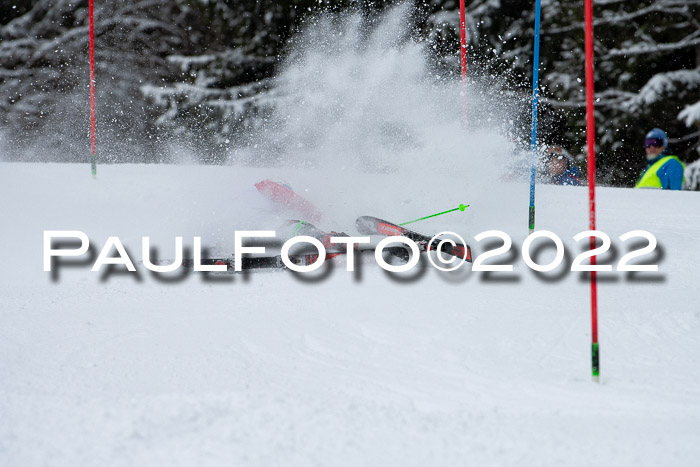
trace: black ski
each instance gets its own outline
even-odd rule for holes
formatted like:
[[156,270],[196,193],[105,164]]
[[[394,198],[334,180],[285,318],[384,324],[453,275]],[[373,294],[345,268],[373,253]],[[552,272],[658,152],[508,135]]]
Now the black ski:
[[[281,255],[271,256],[251,257],[243,256],[241,264],[241,272],[260,269],[288,269],[282,260]],[[209,258],[201,259],[200,265],[226,265],[226,272],[235,272],[235,257],[228,257],[226,258]],[[289,255],[290,261],[296,265],[303,266],[310,265],[316,262],[319,256],[318,254],[305,254],[303,255]],[[195,264],[193,259],[183,259],[181,267],[188,269],[193,269]],[[326,260],[341,254],[339,253],[327,253]]]
[[[281,255],[274,255],[276,256],[242,257],[241,272],[254,270],[277,269],[288,269],[284,263]],[[227,274],[235,272],[235,257],[212,258],[202,258],[199,265],[225,265]],[[318,259],[318,253],[289,255],[289,258],[292,263],[299,266],[305,266],[314,264]],[[404,247],[386,247],[384,251],[405,263],[409,258],[409,253]],[[181,267],[187,269],[193,269],[195,263],[194,259],[182,259]],[[326,252],[326,260],[328,260],[347,253],[346,252]],[[160,265],[165,265],[172,264],[173,260],[156,260],[153,264]],[[374,248],[354,250],[359,253],[370,251],[374,251]]]
[[[421,251],[429,251],[437,249],[441,240],[437,239],[430,243],[432,237],[424,234],[419,233],[390,222],[370,216],[361,216],[356,221],[356,227],[359,233],[366,235],[374,235],[403,236],[415,242]],[[457,244],[453,246],[446,242],[442,244],[441,251],[447,254],[472,262],[471,250],[469,245]]]
[[[320,240],[326,250],[326,259],[331,259],[337,256],[346,254],[345,244],[335,245],[329,240],[333,237],[349,237],[345,232],[325,232],[308,222],[295,220],[286,221],[285,229],[287,227],[289,237],[304,235],[313,237]],[[241,272],[246,271],[264,269],[288,269],[282,260],[281,254],[272,256],[242,257]],[[200,265],[226,265],[226,272],[235,272],[235,256],[215,258],[204,258],[200,260]],[[289,255],[290,261],[299,266],[306,266],[314,264],[318,259],[318,253]],[[409,253],[404,247],[388,247],[383,250],[404,263],[409,261]],[[181,267],[187,269],[194,269],[194,259],[183,259]],[[173,260],[159,260],[154,263],[164,265],[171,264]],[[356,252],[373,251],[373,249],[360,249],[356,247]]]

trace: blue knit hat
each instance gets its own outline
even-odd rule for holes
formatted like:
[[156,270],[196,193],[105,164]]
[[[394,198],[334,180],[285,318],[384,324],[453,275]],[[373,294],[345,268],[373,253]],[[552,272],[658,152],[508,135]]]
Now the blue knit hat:
[[668,146],[668,137],[666,133],[662,130],[658,128],[654,128],[646,134],[645,139],[656,139],[661,140],[665,150]]

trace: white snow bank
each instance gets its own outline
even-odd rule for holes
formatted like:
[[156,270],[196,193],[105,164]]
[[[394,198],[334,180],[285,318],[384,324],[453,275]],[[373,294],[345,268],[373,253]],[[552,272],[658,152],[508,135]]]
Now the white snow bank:
[[[401,222],[466,203],[472,207],[414,225],[420,231],[454,230],[468,238],[476,254],[485,250],[472,236],[487,229],[509,232],[518,248],[527,233],[528,186],[487,180],[468,186],[461,171],[388,175],[303,171],[275,171],[232,167],[100,165],[97,181],[90,178],[88,165],[0,164],[0,200],[3,223],[0,289],[0,465],[465,465],[693,465],[700,455],[700,312],[697,302],[700,226],[700,197],[695,193],[602,188],[598,192],[598,228],[612,236],[619,258],[627,249],[616,237],[635,228],[649,230],[658,240],[660,272],[650,275],[601,274],[599,288],[602,385],[590,382],[589,286],[578,274],[562,272],[556,281],[534,274],[514,255],[515,273],[488,275],[467,270],[449,275],[428,268],[411,281],[398,280],[369,264],[357,276],[338,268],[316,282],[284,272],[213,278],[191,275],[181,282],[165,283],[147,273],[103,275],[89,272],[90,265],[61,269],[57,282],[42,270],[42,231],[52,229],[83,230],[98,249],[114,234],[138,257],[140,237],[148,235],[161,252],[172,252],[174,237],[200,235],[204,244],[228,252],[235,228],[266,228],[234,196],[254,181],[280,175],[328,214],[323,227],[354,233],[354,218],[369,214]],[[537,186],[537,228],[556,232],[576,255],[579,247],[570,237],[587,228],[587,188]]]

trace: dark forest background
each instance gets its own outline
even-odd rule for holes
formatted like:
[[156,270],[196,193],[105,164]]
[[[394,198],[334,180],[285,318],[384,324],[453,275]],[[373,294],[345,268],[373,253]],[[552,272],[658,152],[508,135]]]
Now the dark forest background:
[[[194,147],[202,163],[224,163],[232,149],[246,141],[241,136],[263,122],[273,103],[258,96],[274,94],[273,76],[284,57],[289,39],[317,14],[354,10],[371,19],[398,2],[338,1],[167,0],[97,1],[95,7],[97,106],[100,139],[111,142],[99,155],[100,160],[118,162],[171,162],[164,142]],[[657,126],[669,133],[672,151],[688,163],[698,158],[700,134],[700,0],[600,0],[594,2],[597,156],[599,181],[608,185],[631,186],[644,162],[641,145],[645,132]],[[0,0],[0,158],[7,160],[86,160],[89,146],[88,81],[88,0]],[[562,144],[574,155],[585,155],[584,30],[583,0],[542,0],[540,80],[541,84],[540,139],[548,144]],[[527,101],[531,86],[535,0],[467,0],[468,55],[470,78],[507,77],[508,85]],[[412,1],[411,40],[425,42],[435,71],[449,77],[459,75],[459,2],[455,0]],[[529,121],[525,119],[513,130],[526,145],[529,140]]]

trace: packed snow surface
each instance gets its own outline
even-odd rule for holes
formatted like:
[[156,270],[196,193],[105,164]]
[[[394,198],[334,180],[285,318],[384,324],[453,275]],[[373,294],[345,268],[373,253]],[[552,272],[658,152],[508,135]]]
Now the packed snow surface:
[[[536,273],[525,265],[519,250],[527,235],[528,184],[470,177],[467,169],[363,174],[341,170],[285,170],[214,166],[102,165],[95,181],[84,164],[0,164],[0,210],[2,217],[0,311],[0,465],[245,465],[426,466],[471,465],[690,466],[700,459],[700,297],[698,293],[700,198],[697,193],[600,188],[597,193],[598,229],[610,235],[614,247],[598,261],[615,266],[624,253],[647,243],[618,240],[627,231],[646,229],[659,240],[655,252],[639,260],[660,265],[658,273],[600,273],[598,292],[602,378],[599,385],[590,380],[590,287],[585,274],[565,270],[589,241],[574,242],[573,235],[588,229],[588,195],[586,187],[537,186],[537,227],[560,235],[567,249],[563,265],[550,273]],[[136,264],[141,258],[141,237],[148,236],[161,257],[172,258],[177,235],[190,247],[195,235],[215,254],[231,254],[234,230],[277,228],[272,219],[256,212],[241,194],[259,179],[280,177],[327,214],[320,227],[355,234],[354,219],[364,214],[401,222],[470,203],[470,208],[414,224],[415,229],[429,234],[451,229],[467,239],[476,255],[500,245],[495,239],[476,241],[474,235],[497,228],[513,237],[511,252],[498,259],[515,265],[513,273],[477,273],[468,265],[454,273],[439,273],[422,258],[414,272],[387,274],[369,258],[352,274],[341,261],[319,274],[296,274],[286,271],[231,275],[190,274],[179,280],[151,273],[137,263],[138,274],[121,268],[91,273],[92,262],[111,235],[120,239]],[[60,264],[53,273],[43,271],[43,231],[76,229],[89,235],[94,257]],[[554,257],[549,245],[535,255],[543,265]]]

